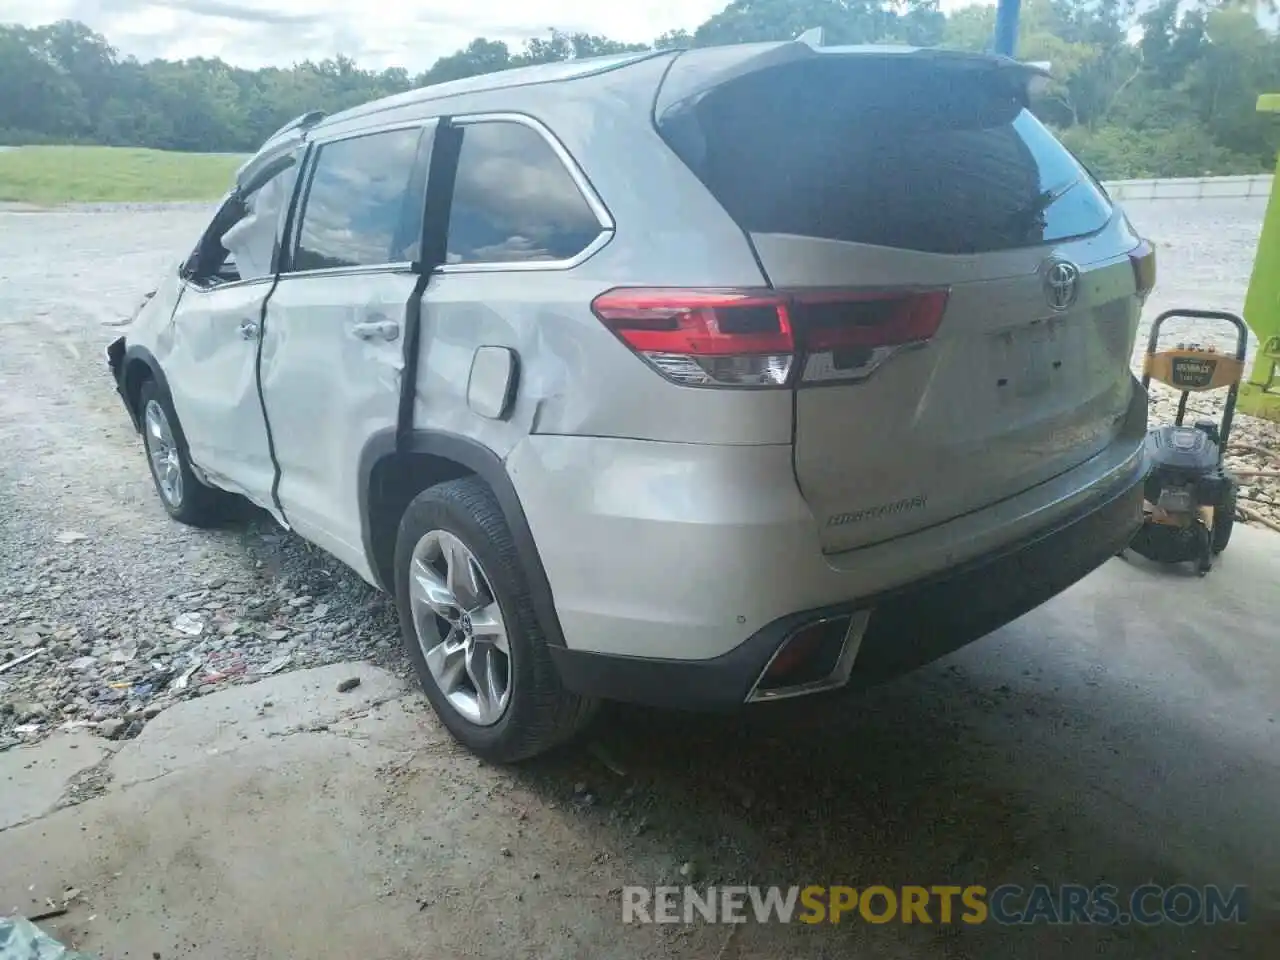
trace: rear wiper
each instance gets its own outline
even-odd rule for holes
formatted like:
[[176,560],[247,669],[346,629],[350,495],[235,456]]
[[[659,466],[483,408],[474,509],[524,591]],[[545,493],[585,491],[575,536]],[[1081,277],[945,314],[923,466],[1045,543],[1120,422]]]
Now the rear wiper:
[[1025,224],[1027,229],[1034,225],[1046,210],[1081,182],[1081,177],[1075,177],[1059,184],[1055,187],[1041,192],[1024,207],[1014,214],[1014,221],[1019,224]]
[[1039,201],[1039,209],[1041,212],[1046,209],[1080,183],[1082,178],[1077,176],[1062,183],[1056,187],[1040,194]]

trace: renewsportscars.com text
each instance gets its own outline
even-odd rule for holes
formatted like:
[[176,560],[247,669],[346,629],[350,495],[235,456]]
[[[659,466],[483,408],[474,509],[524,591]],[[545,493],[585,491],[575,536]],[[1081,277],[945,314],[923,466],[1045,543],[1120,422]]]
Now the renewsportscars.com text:
[[1244,886],[1141,885],[1125,893],[1113,885],[1003,885],[989,888],[979,885],[885,886],[792,886],[624,887],[622,891],[622,919],[624,923],[690,924],[696,922],[725,923],[777,923],[832,924],[844,922],[927,924],[982,924],[1021,925],[1044,924],[1123,925],[1246,923],[1249,891]]

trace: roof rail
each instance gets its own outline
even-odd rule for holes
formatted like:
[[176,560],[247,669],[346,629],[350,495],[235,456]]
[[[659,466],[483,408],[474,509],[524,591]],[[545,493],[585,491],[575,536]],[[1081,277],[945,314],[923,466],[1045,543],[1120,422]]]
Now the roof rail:
[[324,111],[318,110],[312,110],[287,123],[267,138],[267,143],[287,133],[300,129],[305,131],[320,122],[326,115]]

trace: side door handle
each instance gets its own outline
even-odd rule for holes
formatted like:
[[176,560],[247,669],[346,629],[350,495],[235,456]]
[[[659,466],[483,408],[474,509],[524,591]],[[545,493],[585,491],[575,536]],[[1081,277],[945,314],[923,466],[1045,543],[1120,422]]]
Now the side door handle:
[[260,332],[260,325],[258,321],[250,319],[244,319],[239,326],[239,331],[242,339],[251,341],[258,339]]
[[398,322],[384,318],[384,319],[365,321],[354,324],[351,329],[354,336],[364,340],[377,340],[394,341],[400,334],[400,326]]

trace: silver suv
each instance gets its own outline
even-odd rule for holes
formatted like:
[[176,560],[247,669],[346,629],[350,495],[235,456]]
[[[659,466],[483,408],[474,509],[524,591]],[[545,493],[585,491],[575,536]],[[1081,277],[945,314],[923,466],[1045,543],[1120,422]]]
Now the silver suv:
[[428,87],[330,116],[306,115],[276,133],[244,167],[188,260],[170,273],[107,355],[121,395],[142,436],[160,498],[178,521],[212,523],[230,494],[245,497],[397,599],[407,648],[431,703],[453,735],[483,757],[528,757],[572,736],[602,698],[710,710],[864,685],[932,660],[1034,608],[1117,553],[1139,523],[1146,400],[1128,366],[1141,304],[1153,281],[1154,256],[1094,180],[1026,109],[1034,68],[1001,58],[902,48],[819,48],[800,41],[632,55],[538,66]]

